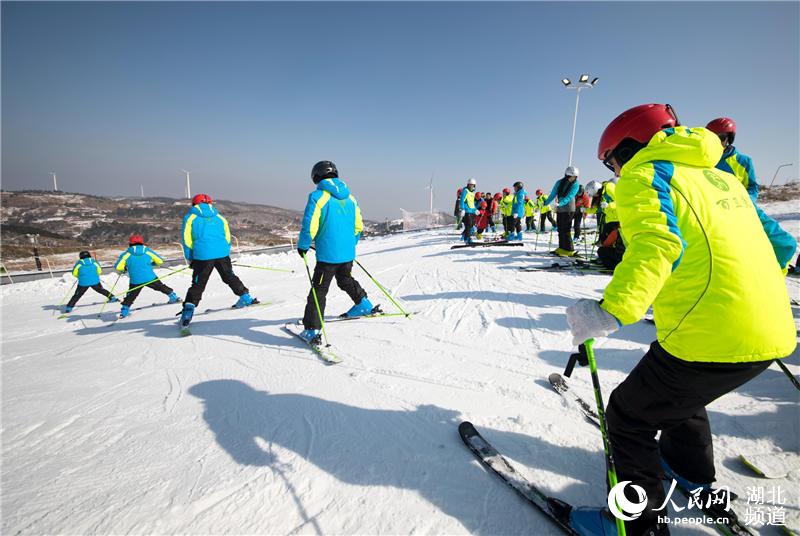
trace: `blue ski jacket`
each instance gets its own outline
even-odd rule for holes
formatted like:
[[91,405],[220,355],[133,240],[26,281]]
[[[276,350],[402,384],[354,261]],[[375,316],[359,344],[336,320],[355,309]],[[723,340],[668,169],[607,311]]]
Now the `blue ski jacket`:
[[94,258],[89,257],[89,258],[79,260],[74,266],[72,270],[72,275],[78,279],[78,286],[92,286],[100,283],[100,275],[102,271],[101,267]]
[[525,217],[525,198],[527,195],[526,189],[522,188],[514,195],[512,206],[512,215],[524,219]]
[[318,261],[334,264],[344,263],[354,261],[356,254],[356,245],[364,228],[361,212],[355,197],[351,195],[347,185],[337,178],[321,180],[315,191],[309,194],[305,209],[297,245],[298,249],[308,250],[314,242],[316,249],[316,257]]
[[127,270],[131,285],[137,285],[149,282],[158,279],[152,267],[153,265],[157,266],[163,264],[163,259],[151,249],[143,245],[133,245],[120,255],[114,267],[116,271],[123,272]]
[[182,236],[183,251],[187,261],[198,260],[208,260],[228,257],[230,253],[231,236],[228,221],[220,215],[212,204],[200,203],[192,208],[183,219]]

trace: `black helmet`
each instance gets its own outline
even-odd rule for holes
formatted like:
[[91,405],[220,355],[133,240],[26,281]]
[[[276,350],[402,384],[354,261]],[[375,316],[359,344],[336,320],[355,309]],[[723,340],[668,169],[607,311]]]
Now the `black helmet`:
[[79,258],[82,259],[90,258],[91,257],[91,253],[88,251],[81,251],[79,254]]
[[522,181],[518,181],[513,184],[513,187],[518,190],[522,189],[524,186]]
[[312,181],[316,184],[325,179],[332,178],[338,178],[338,171],[334,163],[330,161],[320,161],[313,166],[311,174]]

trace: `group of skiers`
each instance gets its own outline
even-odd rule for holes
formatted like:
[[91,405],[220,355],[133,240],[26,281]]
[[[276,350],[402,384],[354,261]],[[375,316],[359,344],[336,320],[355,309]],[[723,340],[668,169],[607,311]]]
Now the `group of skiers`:
[[[457,209],[466,243],[496,229],[495,216],[500,215],[506,240],[520,241],[524,230],[533,230],[535,212],[539,212],[541,232],[554,211],[559,235],[558,255],[574,256],[573,235],[580,235],[582,221],[587,213],[599,213],[606,236],[601,245],[617,266],[601,300],[581,299],[566,309],[566,318],[576,345],[590,339],[607,336],[622,326],[639,321],[652,305],[658,338],[627,378],[612,391],[605,414],[619,481],[628,481],[646,492],[647,506],[640,516],[624,523],[628,535],[668,535],[668,526],[658,522],[656,509],[666,500],[662,479],[674,478],[685,488],[710,496],[715,478],[713,447],[706,405],[762,373],[773,360],[789,356],[796,347],[795,327],[783,278],[797,242],[757,206],[758,185],[751,159],[734,148],[735,122],[726,118],[715,119],[704,128],[683,127],[671,105],[646,104],[624,111],[607,126],[600,139],[597,156],[616,176],[607,182],[589,181],[581,191],[578,168],[569,166],[547,196],[537,189],[535,202],[530,199],[521,180],[497,194],[476,193],[477,181],[471,178],[459,193]],[[302,339],[318,345],[326,295],[334,277],[354,303],[347,316],[370,315],[374,307],[351,273],[363,225],[359,206],[330,160],[315,164],[310,175],[317,189],[309,195],[296,250],[304,260],[314,243],[317,258],[304,313]],[[193,270],[192,284],[184,300],[180,323],[187,326],[214,269],[239,297],[237,308],[257,303],[231,269],[229,223],[219,214],[208,195],[196,195],[182,226],[183,251]],[[126,315],[143,285],[168,295],[170,303],[179,301],[174,292],[156,278],[151,268],[163,262],[139,235],[133,235],[114,268],[129,273],[130,285],[122,306]],[[618,534],[606,507],[573,509],[570,522],[579,534]],[[99,283],[100,266],[84,251],[73,271],[80,284],[67,310],[90,288],[115,300]],[[748,244],[747,259],[741,257],[741,243]]]
[[[320,317],[324,315],[326,298],[332,279],[351,297],[355,305],[344,314],[350,317],[370,314],[374,308],[365,291],[351,275],[356,246],[363,228],[361,213],[355,198],[339,178],[336,166],[331,161],[320,161],[312,168],[311,178],[318,188],[309,195],[296,248],[304,261],[313,241],[316,246],[316,264],[303,320],[304,328],[300,337],[310,343],[319,343],[321,323]],[[179,323],[184,330],[189,326],[211,274],[215,270],[238,298],[233,308],[242,308],[258,303],[234,272],[230,255],[231,235],[228,221],[220,214],[208,194],[197,194],[191,199],[192,206],[183,219],[181,234],[184,257],[192,270],[192,282],[183,302]],[[163,264],[163,259],[147,246],[142,234],[132,234],[129,240],[129,246],[119,257],[113,268],[120,274],[128,272],[129,286],[122,303],[119,317],[127,317],[136,298],[144,286],[168,295],[168,303],[181,303],[180,297],[155,274],[153,268]],[[71,273],[78,279],[76,291],[65,307],[65,313],[71,312],[84,293],[90,288],[105,296],[110,303],[119,299],[103,287],[100,281],[101,267],[88,251],[82,251]]]

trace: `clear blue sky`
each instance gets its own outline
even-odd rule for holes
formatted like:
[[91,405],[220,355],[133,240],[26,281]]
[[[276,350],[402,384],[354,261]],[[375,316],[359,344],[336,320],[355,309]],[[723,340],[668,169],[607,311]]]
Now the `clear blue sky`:
[[597,141],[606,124],[623,109],[646,102],[671,102],[685,125],[701,125],[722,114],[738,121],[737,147],[753,157],[761,182],[769,181],[779,163],[795,164],[781,171],[778,182],[798,176],[800,8],[798,2],[492,3],[134,3],[2,2],[2,184],[5,189],[48,188],[56,170],[62,189],[105,195],[138,195],[140,182],[148,195],[181,196],[182,168],[193,170],[193,189],[213,196],[301,209],[311,188],[309,169],[319,159],[333,159],[369,218],[397,217],[400,209],[427,210],[427,181],[435,170],[436,206],[450,211],[456,188],[474,176],[480,189],[496,191],[520,178],[530,189],[550,187],[567,163],[575,93],[562,88],[560,78],[587,72],[601,79],[596,89],[582,93],[574,160],[582,171],[581,182],[610,175],[596,158]]

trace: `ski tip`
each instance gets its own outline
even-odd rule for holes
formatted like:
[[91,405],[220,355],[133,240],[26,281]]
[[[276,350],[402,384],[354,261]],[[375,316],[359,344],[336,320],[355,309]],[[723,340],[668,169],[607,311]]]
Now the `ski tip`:
[[470,421],[464,421],[459,424],[458,429],[459,433],[462,437],[472,435],[477,432],[474,426]]

